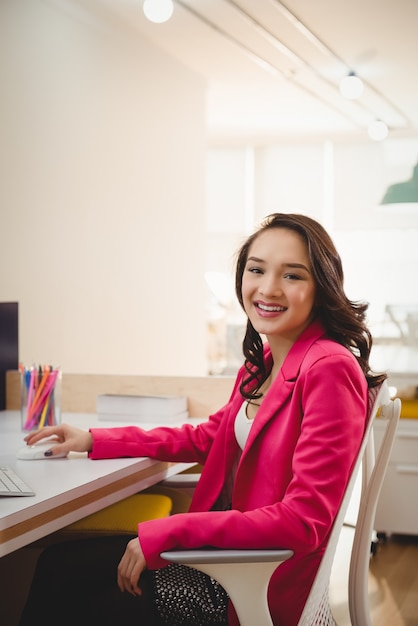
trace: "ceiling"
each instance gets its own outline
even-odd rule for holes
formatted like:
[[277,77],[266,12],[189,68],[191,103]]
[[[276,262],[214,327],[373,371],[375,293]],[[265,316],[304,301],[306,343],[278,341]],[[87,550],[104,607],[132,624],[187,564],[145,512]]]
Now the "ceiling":
[[[214,140],[258,138],[271,141],[284,136],[366,136],[369,123],[375,119],[381,119],[389,126],[389,136],[418,134],[418,0],[256,0],[175,0],[173,17],[164,24],[150,23],[142,13],[142,0],[102,0],[105,4],[129,22],[131,26],[192,69],[206,78],[208,91],[207,116],[209,136]],[[352,70],[366,83],[363,95],[356,101],[344,99],[339,92],[339,81]]]

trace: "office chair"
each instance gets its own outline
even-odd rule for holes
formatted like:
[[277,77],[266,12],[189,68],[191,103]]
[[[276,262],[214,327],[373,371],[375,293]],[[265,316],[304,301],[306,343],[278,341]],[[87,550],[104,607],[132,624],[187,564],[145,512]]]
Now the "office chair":
[[[399,399],[391,400],[386,382],[379,387],[369,390],[369,418],[361,446],[338,513],[333,525],[329,541],[299,622],[297,626],[336,626],[329,604],[329,584],[334,557],[346,513],[359,469],[362,463],[362,485],[361,498],[351,555],[349,579],[349,606],[352,626],[371,626],[368,599],[368,573],[373,525],[377,503],[393,444],[402,404]],[[161,556],[168,561],[184,564],[202,571],[216,579],[226,590],[235,608],[241,626],[272,626],[267,599],[267,591],[270,577],[278,566],[294,554],[291,550],[202,550],[164,551]],[[373,422],[379,412],[379,418],[388,420],[383,441],[376,459],[374,453]],[[255,597],[259,598],[260,602],[254,602]]]

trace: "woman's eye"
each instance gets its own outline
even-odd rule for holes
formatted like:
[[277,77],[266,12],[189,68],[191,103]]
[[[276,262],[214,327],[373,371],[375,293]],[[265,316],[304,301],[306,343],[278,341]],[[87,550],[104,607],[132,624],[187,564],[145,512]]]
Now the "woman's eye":
[[250,273],[261,274],[262,272],[263,271],[259,268],[255,267],[249,267],[248,270]]
[[283,277],[289,280],[301,280],[301,277],[295,274],[287,274]]

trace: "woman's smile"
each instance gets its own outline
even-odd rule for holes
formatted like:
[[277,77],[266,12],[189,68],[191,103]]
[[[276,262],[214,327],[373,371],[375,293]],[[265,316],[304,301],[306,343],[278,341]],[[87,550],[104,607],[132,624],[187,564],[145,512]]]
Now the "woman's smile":
[[273,315],[273,316],[277,313],[281,313],[287,310],[287,307],[279,305],[269,304],[259,301],[254,302],[254,304],[257,309],[261,317]]

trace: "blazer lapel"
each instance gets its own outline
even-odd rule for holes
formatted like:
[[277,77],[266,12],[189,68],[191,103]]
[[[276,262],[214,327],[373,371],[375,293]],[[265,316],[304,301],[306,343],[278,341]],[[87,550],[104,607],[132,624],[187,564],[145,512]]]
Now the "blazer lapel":
[[[306,354],[314,343],[326,333],[320,321],[314,321],[302,334],[293,345],[286,358],[281,369],[272,384],[258,412],[250,431],[244,451],[251,446],[253,442],[260,432],[269,421],[275,418],[282,407],[292,393],[299,374],[300,368]],[[266,347],[265,357],[266,361],[271,361],[271,356],[270,349]]]

